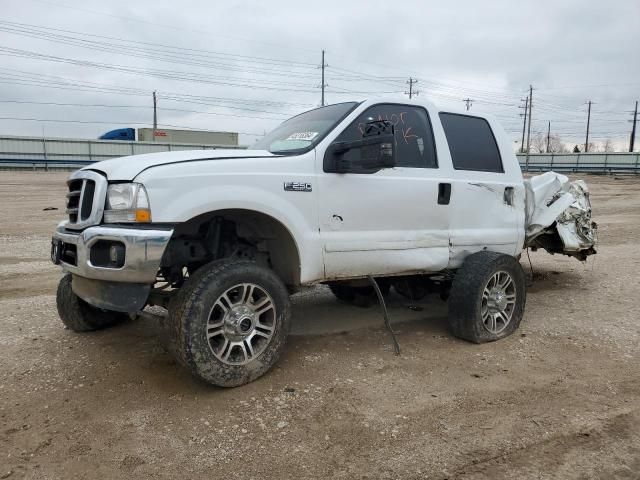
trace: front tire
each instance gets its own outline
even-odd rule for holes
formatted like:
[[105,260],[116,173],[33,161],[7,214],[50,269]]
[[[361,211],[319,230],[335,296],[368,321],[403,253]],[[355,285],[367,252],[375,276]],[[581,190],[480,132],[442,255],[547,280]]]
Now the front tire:
[[449,299],[449,323],[453,334],[458,337],[476,343],[484,343],[497,340],[510,335],[517,329],[523,317],[526,298],[525,275],[519,262],[514,257],[494,252],[482,251],[469,256],[454,278]]
[[179,361],[197,377],[209,383],[223,387],[235,387],[251,382],[267,372],[278,360],[284,349],[290,326],[290,306],[288,293],[284,284],[273,271],[249,261],[223,261],[213,262],[200,268],[184,285],[169,306],[169,320]]
[[104,310],[94,307],[83,300],[74,293],[72,289],[72,274],[66,274],[60,281],[58,286],[56,298],[57,308],[60,318],[66,327],[76,332],[84,332],[93,331],[106,328],[130,319],[126,313]]

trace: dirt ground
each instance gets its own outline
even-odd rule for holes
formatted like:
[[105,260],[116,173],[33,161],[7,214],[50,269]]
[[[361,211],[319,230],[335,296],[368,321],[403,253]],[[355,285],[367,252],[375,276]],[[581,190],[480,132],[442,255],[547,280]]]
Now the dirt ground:
[[599,224],[600,252],[587,263],[542,253],[531,254],[535,283],[529,288],[525,318],[517,334],[493,344],[474,345],[453,338],[446,329],[446,305],[436,298],[423,300],[421,311],[412,310],[401,297],[391,297],[390,313],[398,331],[403,354],[394,357],[379,307],[363,309],[338,303],[323,286],[294,295],[294,331],[287,351],[277,367],[256,382],[236,389],[218,389],[196,381],[164,350],[159,319],[150,313],[131,323],[97,333],[76,334],[62,328],[56,312],[54,291],[62,273],[48,261],[50,233],[64,214],[65,173],[0,172],[0,478],[149,478],[304,479],[308,478],[431,479],[640,479],[640,256],[640,178],[585,177],[591,187],[595,219]]

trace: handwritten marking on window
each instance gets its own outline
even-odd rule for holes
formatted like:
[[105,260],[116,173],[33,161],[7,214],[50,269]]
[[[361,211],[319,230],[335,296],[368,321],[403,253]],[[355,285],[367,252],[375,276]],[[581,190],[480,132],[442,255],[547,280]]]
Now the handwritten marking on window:
[[[409,145],[409,139],[419,138],[418,135],[412,133],[412,126],[408,125],[405,118],[408,112],[404,111],[402,112],[383,115],[379,113],[377,120],[380,121],[384,120],[388,121],[398,130],[402,133],[402,137],[405,143]],[[365,130],[364,129],[366,122],[360,122],[357,127],[361,135],[363,135]],[[374,121],[374,117],[369,117],[367,121]]]

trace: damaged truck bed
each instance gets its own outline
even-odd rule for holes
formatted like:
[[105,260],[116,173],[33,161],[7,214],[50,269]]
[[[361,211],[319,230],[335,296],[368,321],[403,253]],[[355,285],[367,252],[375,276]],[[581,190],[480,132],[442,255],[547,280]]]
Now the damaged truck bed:
[[552,254],[559,253],[574,257],[580,260],[584,260],[590,255],[596,253],[595,246],[597,239],[597,225],[591,218],[591,207],[588,188],[585,182],[581,180],[571,181],[564,175],[553,172],[546,173],[524,180],[526,195],[526,228],[525,245],[533,250],[542,248]]

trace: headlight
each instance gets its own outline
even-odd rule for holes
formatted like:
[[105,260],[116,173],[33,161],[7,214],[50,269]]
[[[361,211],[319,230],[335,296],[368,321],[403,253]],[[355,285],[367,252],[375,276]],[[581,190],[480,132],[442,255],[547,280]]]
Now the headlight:
[[108,185],[104,219],[105,223],[124,223],[147,222],[151,222],[151,215],[148,197],[145,187],[141,184],[135,183],[121,183]]

